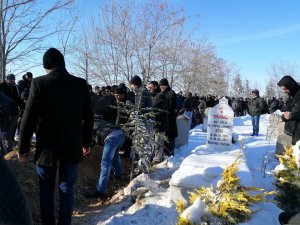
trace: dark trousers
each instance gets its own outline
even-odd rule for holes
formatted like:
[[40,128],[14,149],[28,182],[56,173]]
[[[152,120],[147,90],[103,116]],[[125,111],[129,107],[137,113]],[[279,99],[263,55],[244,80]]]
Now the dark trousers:
[[[78,164],[73,164],[71,165],[61,165],[58,167],[59,177],[59,185],[58,183],[59,191],[59,208],[58,225],[67,225],[71,224],[71,220],[72,216],[74,201],[74,192],[73,187],[76,180],[78,168]],[[41,217],[41,221],[43,225],[55,225],[54,208],[55,179],[57,167],[51,167],[41,166],[37,165],[36,169],[38,174],[40,190],[40,203]]]

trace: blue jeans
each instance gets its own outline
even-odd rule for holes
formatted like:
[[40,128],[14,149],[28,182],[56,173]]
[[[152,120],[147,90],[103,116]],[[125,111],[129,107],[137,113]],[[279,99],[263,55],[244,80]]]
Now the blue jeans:
[[253,131],[253,135],[258,136],[259,130],[259,125],[260,115],[255,115],[257,116],[252,116],[252,121]]
[[[58,167],[59,171],[59,185],[58,183],[60,200],[59,203],[59,212],[58,225],[67,225],[71,224],[71,220],[72,216],[74,201],[74,193],[73,186],[76,180],[78,169],[78,164],[74,164],[70,165],[61,165]],[[41,221],[43,225],[55,225],[54,208],[54,203],[55,183],[56,173],[57,167],[53,167],[41,166],[37,165],[36,168],[39,180],[40,192],[40,203],[41,217]]]
[[122,147],[123,144],[125,139],[125,135],[123,131],[121,130],[114,130],[107,136],[104,142],[104,144],[101,163],[101,172],[96,187],[98,191],[99,192],[104,194],[108,183],[111,167],[112,166],[113,166],[114,174],[117,176],[121,176],[123,171],[122,170],[120,158],[118,150]]

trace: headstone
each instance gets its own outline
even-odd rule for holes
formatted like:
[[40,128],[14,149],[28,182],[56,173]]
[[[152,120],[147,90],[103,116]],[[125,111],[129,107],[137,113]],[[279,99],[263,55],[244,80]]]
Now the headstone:
[[228,104],[228,100],[227,99],[223,97],[223,98],[219,100],[219,104],[218,104],[209,110],[208,115],[207,143],[206,141],[207,147],[211,147],[215,149],[226,150],[231,148],[233,123],[234,113],[232,109]]
[[190,124],[189,117],[188,117],[184,115],[181,115],[177,117],[176,121],[177,125],[178,135],[175,140],[175,147],[179,147],[188,144],[188,140],[189,130]]
[[267,129],[266,139],[267,141],[271,141],[272,139],[276,139],[278,135],[278,127],[281,121],[281,116],[275,113],[271,114],[269,114],[268,124]]

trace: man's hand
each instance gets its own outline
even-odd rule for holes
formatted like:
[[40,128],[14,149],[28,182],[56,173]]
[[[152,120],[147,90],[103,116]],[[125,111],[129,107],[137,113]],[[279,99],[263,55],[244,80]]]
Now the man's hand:
[[284,112],[284,114],[283,114],[285,119],[290,119],[290,112]]
[[90,152],[90,147],[82,147],[83,155],[83,157],[87,156]]
[[29,160],[29,154],[28,153],[24,153],[22,154],[18,153],[17,156],[18,156],[18,160],[22,163],[27,163]]

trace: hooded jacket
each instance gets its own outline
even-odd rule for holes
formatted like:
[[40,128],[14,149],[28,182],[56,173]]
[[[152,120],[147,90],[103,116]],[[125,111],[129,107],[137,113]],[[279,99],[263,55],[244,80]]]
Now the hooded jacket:
[[289,90],[289,98],[286,104],[286,111],[291,112],[290,114],[290,118],[286,120],[283,116],[282,119],[285,123],[285,125],[284,132],[289,135],[292,136],[292,143],[294,146],[299,139],[300,141],[300,88],[297,82],[290,76],[285,76],[278,82],[278,86],[283,86]]

